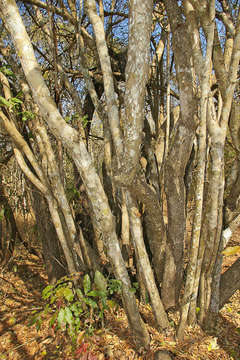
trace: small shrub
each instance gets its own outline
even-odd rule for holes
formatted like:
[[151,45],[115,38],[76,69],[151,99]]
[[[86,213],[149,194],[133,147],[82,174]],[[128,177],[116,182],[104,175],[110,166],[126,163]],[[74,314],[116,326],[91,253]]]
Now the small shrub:
[[46,304],[43,310],[35,314],[31,320],[29,325],[35,325],[38,331],[40,329],[43,318],[50,314],[49,325],[56,331],[61,331],[67,333],[74,343],[76,341],[78,333],[83,330],[88,334],[92,335],[95,329],[99,328],[99,325],[104,326],[104,311],[115,308],[117,305],[113,298],[114,295],[121,293],[121,281],[114,279],[106,279],[99,271],[95,271],[93,282],[87,273],[82,279],[82,286],[76,286],[72,277],[64,277],[57,281],[56,285],[48,285],[42,292],[42,297]]

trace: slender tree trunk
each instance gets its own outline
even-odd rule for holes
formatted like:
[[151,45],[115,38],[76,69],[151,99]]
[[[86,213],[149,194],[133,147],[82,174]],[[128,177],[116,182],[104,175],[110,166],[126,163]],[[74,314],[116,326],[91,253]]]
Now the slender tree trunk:
[[56,232],[56,231],[51,220],[51,216],[48,209],[46,201],[43,197],[36,192],[34,188],[32,190],[32,203],[37,225],[37,234],[41,244],[42,244],[42,249],[43,257],[46,269],[48,276],[49,283],[55,283],[58,279],[67,274],[67,266],[65,262],[63,252],[62,254],[60,250],[60,246]]
[[180,95],[180,105],[181,113],[173,144],[171,144],[165,166],[165,188],[167,200],[168,214],[168,227],[169,255],[172,254],[175,267],[172,268],[173,273],[169,274],[169,279],[168,283],[163,282],[163,288],[172,289],[171,294],[169,294],[168,299],[170,306],[175,306],[178,302],[183,275],[183,256],[185,233],[186,214],[185,213],[185,191],[184,178],[186,166],[191,153],[193,141],[197,125],[196,120],[196,99],[194,95],[193,82],[192,65],[191,61],[192,57],[192,51],[190,37],[187,28],[177,4],[174,0],[166,0],[165,3],[172,34],[172,41],[175,58],[177,77]]
[[[207,19],[210,25],[208,26],[207,45],[205,63],[200,74],[201,84],[200,116],[199,139],[197,162],[197,175],[195,193],[195,211],[193,223],[189,260],[187,270],[186,281],[182,303],[180,324],[178,330],[178,338],[183,338],[185,327],[187,323],[192,324],[196,321],[196,300],[198,295],[199,281],[199,277],[203,258],[201,256],[199,249],[201,229],[202,222],[203,204],[204,185],[205,175],[207,127],[207,111],[208,99],[210,95],[210,79],[212,68],[211,61],[214,35],[215,1],[212,1],[209,8],[209,18]],[[197,63],[197,58],[193,60]]]
[[162,329],[169,327],[169,323],[161,300],[159,294],[155,281],[154,276],[149,260],[144,243],[141,222],[138,209],[136,205],[133,201],[129,192],[127,192],[127,204],[129,213],[131,233],[132,235],[132,240],[134,244],[137,261],[139,262],[139,269],[142,274],[146,288],[148,292],[152,306],[155,319],[158,326]]

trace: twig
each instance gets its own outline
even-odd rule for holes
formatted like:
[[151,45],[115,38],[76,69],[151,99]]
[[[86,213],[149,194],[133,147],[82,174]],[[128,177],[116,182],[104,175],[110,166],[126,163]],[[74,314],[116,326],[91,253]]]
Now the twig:
[[1,276],[0,275],[0,279],[1,279],[10,284],[14,289],[18,291],[18,290],[13,283],[7,280]]

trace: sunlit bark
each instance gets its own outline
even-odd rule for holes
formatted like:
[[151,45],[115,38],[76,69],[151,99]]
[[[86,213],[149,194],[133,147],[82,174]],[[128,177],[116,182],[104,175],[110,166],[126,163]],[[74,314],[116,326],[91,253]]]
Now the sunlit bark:
[[[182,299],[183,304],[181,308],[181,318],[178,330],[178,337],[182,339],[186,323],[194,323],[196,316],[196,302],[198,294],[199,280],[201,270],[202,258],[200,255],[199,248],[202,220],[204,186],[206,159],[206,140],[207,134],[206,130],[207,116],[207,104],[210,93],[210,87],[211,65],[214,31],[215,1],[212,1],[210,6],[209,15],[206,16],[209,23],[207,37],[207,46],[205,59],[199,57],[198,44],[194,44],[194,38],[193,41],[193,48],[195,48],[194,58],[194,62],[197,63],[197,70],[202,70],[196,72],[201,80],[200,87],[201,98],[200,103],[200,118],[198,151],[197,162],[197,167],[195,195],[195,206],[191,242],[189,256],[183,300]],[[185,1],[186,12],[190,11],[190,5]],[[194,20],[191,14],[188,18],[190,23]],[[193,32],[197,33],[199,29],[195,28]],[[194,27],[194,23],[189,26]]]

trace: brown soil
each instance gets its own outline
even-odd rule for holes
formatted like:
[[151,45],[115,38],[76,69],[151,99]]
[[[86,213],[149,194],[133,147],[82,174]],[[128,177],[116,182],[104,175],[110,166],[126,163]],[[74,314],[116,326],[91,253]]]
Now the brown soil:
[[[158,332],[154,325],[150,307],[141,305],[140,309],[151,336],[151,345],[148,354],[138,355],[134,349],[134,342],[128,327],[126,317],[122,309],[106,314],[105,328],[98,331],[91,337],[86,337],[83,332],[79,335],[77,349],[81,351],[77,354],[72,354],[72,346],[70,342],[65,336],[55,335],[45,321],[38,332],[34,326],[29,327],[28,323],[32,316],[33,311],[40,309],[44,304],[40,293],[47,284],[47,277],[41,260],[33,255],[29,255],[22,246],[18,244],[13,261],[0,274],[0,360],[27,360],[56,359],[70,360],[77,359],[100,359],[117,359],[121,360],[132,359],[154,359],[154,353],[159,349],[169,350],[176,360],[208,360],[240,360],[240,291],[236,292],[229,303],[221,310],[215,331],[211,334],[206,333],[197,326],[186,329],[185,339],[181,342],[176,342],[173,335],[166,336]],[[224,258],[224,271],[237,259],[237,255]],[[238,230],[231,241],[231,246],[240,244],[240,230]]]

